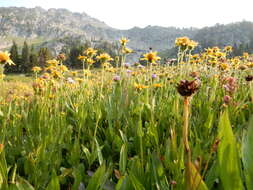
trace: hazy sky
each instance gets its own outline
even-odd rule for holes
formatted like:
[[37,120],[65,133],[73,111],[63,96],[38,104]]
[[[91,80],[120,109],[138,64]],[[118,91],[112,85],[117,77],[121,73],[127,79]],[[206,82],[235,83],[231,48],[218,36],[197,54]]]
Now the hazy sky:
[[135,26],[144,27],[148,25],[173,26],[182,27],[200,27],[213,25],[217,23],[227,23],[245,20],[253,21],[253,0],[0,0],[0,6],[20,6],[31,7],[40,6],[47,9],[50,8],[66,8],[72,11],[79,12],[85,12],[91,16],[105,22],[110,26],[121,29],[127,29]]

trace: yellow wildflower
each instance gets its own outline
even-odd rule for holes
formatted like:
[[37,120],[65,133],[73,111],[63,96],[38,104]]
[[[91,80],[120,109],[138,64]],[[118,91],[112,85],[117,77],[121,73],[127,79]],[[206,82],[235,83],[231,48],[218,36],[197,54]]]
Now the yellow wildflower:
[[86,56],[79,55],[78,58],[78,60],[85,60],[86,58]]
[[65,72],[69,70],[68,69],[65,65],[60,65],[59,68],[61,72]]
[[180,37],[175,40],[175,45],[182,48],[184,51],[186,48],[193,49],[198,45],[198,43],[192,40],[191,40],[187,37]]
[[157,83],[152,85],[154,86],[153,87],[157,88],[161,88],[163,86],[161,84]]
[[126,38],[122,37],[119,41],[120,41],[121,46],[125,46],[127,43],[128,42],[130,41]]
[[90,58],[88,58],[87,60],[86,58],[86,63],[89,65],[91,65],[96,62],[92,59]]
[[219,66],[219,68],[223,70],[227,70],[229,68],[229,64],[225,63],[221,63]]
[[42,70],[41,67],[36,66],[32,68],[32,71],[35,73],[37,73],[41,71]]
[[243,58],[247,59],[248,57],[249,59],[249,54],[246,52],[243,53]]
[[136,89],[140,90],[148,88],[148,86],[140,84],[135,83],[134,86]]
[[232,46],[226,46],[224,49],[224,51],[228,52],[232,52],[233,48],[232,50]]
[[140,59],[143,60],[145,60],[149,63],[155,63],[161,59],[161,58],[157,56],[157,52],[154,52],[150,51],[150,52],[143,55],[145,57]]
[[71,72],[72,76],[77,76],[78,72],[77,71],[73,71]]
[[86,55],[89,57],[91,57],[95,55],[96,55],[97,52],[98,51],[92,48],[89,48],[85,50],[84,53]]
[[128,54],[133,53],[133,50],[126,47],[125,48],[124,47],[122,51],[124,54]]
[[4,52],[0,51],[0,64],[3,64],[8,63],[10,65],[16,65],[14,63],[10,58],[10,54],[6,51]]
[[47,64],[51,66],[55,66],[59,65],[59,61],[55,59],[51,59],[53,60],[49,60],[48,59]]
[[101,53],[100,55],[96,57],[99,61],[103,63],[108,62],[113,60],[109,54],[105,53]]

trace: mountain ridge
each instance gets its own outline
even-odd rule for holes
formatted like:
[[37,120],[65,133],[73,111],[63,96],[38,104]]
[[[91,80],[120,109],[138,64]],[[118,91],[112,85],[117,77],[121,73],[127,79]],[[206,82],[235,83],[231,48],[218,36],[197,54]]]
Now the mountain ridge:
[[31,8],[19,7],[0,7],[0,41],[1,39],[0,49],[6,48],[10,46],[13,39],[23,40],[25,39],[39,43],[40,41],[44,43],[56,39],[60,39],[65,37],[72,38],[78,38],[82,41],[88,40],[93,41],[105,40],[111,42],[115,41],[124,36],[130,39],[129,46],[130,47],[136,50],[144,51],[151,47],[158,51],[171,48],[174,46],[175,38],[182,36],[187,36],[199,42],[204,48],[211,40],[213,45],[230,45],[248,42],[253,31],[253,23],[246,21],[233,23],[225,25],[223,24],[218,24],[214,26],[201,28],[201,29],[192,27],[188,28],[154,26],[149,25],[143,28],[139,27],[134,27],[130,29],[124,30],[117,29],[109,26],[104,22],[90,16],[84,12],[82,13],[72,12],[66,9],[58,9],[52,8],[47,10],[40,7]]

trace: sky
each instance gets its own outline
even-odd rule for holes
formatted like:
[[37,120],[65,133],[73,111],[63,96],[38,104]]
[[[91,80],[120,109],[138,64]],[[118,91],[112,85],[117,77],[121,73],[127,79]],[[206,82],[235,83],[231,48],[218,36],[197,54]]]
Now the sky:
[[112,27],[120,29],[128,29],[136,26],[141,27],[145,27],[149,25],[154,25],[168,27],[168,26],[183,27],[195,27],[200,28],[206,26],[211,26],[217,23],[224,24],[245,20],[249,21],[253,21],[253,16],[252,12],[253,2],[252,0],[0,0],[0,7],[16,6],[17,7],[27,7],[31,8],[37,6],[47,9],[52,8],[65,8],[74,12],[84,12],[93,17],[105,22],[107,24]]

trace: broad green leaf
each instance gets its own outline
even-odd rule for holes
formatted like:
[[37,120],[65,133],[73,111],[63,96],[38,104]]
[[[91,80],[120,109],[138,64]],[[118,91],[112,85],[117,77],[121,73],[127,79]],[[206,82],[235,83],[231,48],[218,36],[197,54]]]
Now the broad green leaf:
[[125,190],[132,189],[131,183],[128,176],[122,176],[118,182],[115,188],[115,190]]
[[244,134],[244,140],[242,146],[242,151],[243,159],[242,157],[244,168],[244,173],[245,173],[247,189],[251,190],[252,188],[253,190],[253,150],[252,152],[253,144],[253,117],[252,117],[248,126],[248,130],[247,133]]
[[211,189],[212,189],[213,185],[214,185],[215,181],[219,176],[218,169],[218,165],[216,161],[215,161],[211,167],[208,171],[206,176],[205,178],[205,182],[208,188]]
[[87,190],[98,190],[99,188],[99,187],[103,186],[104,182],[104,177],[106,174],[106,169],[105,165],[103,165],[99,167],[90,180],[88,185]]
[[228,112],[226,109],[222,115],[221,115],[218,128],[218,138],[222,140],[221,141],[219,145],[218,150],[219,175],[221,179],[222,184],[225,190],[242,190],[243,188],[242,179],[241,181],[240,171],[239,156],[237,151],[236,142],[230,123],[229,119]]
[[192,178],[191,182],[192,186],[192,189],[203,190],[208,190],[208,189],[201,176],[194,165],[191,162],[190,164],[190,169]]
[[133,186],[135,190],[145,190],[145,188],[138,180],[130,171],[129,173],[129,177]]
[[119,169],[121,174],[124,175],[125,171],[126,171],[127,159],[127,148],[126,144],[123,144],[121,148],[120,154]]
[[60,190],[60,185],[58,177],[55,172],[56,171],[53,171],[51,180],[48,186],[47,186],[46,190]]
[[16,183],[16,187],[17,185],[18,190],[34,190],[33,186],[27,181],[21,177],[19,176],[15,177],[17,178]]
[[78,188],[80,185],[81,184],[84,173],[85,170],[83,165],[81,163],[78,167],[74,168],[73,172],[74,182],[72,189],[78,189]]

